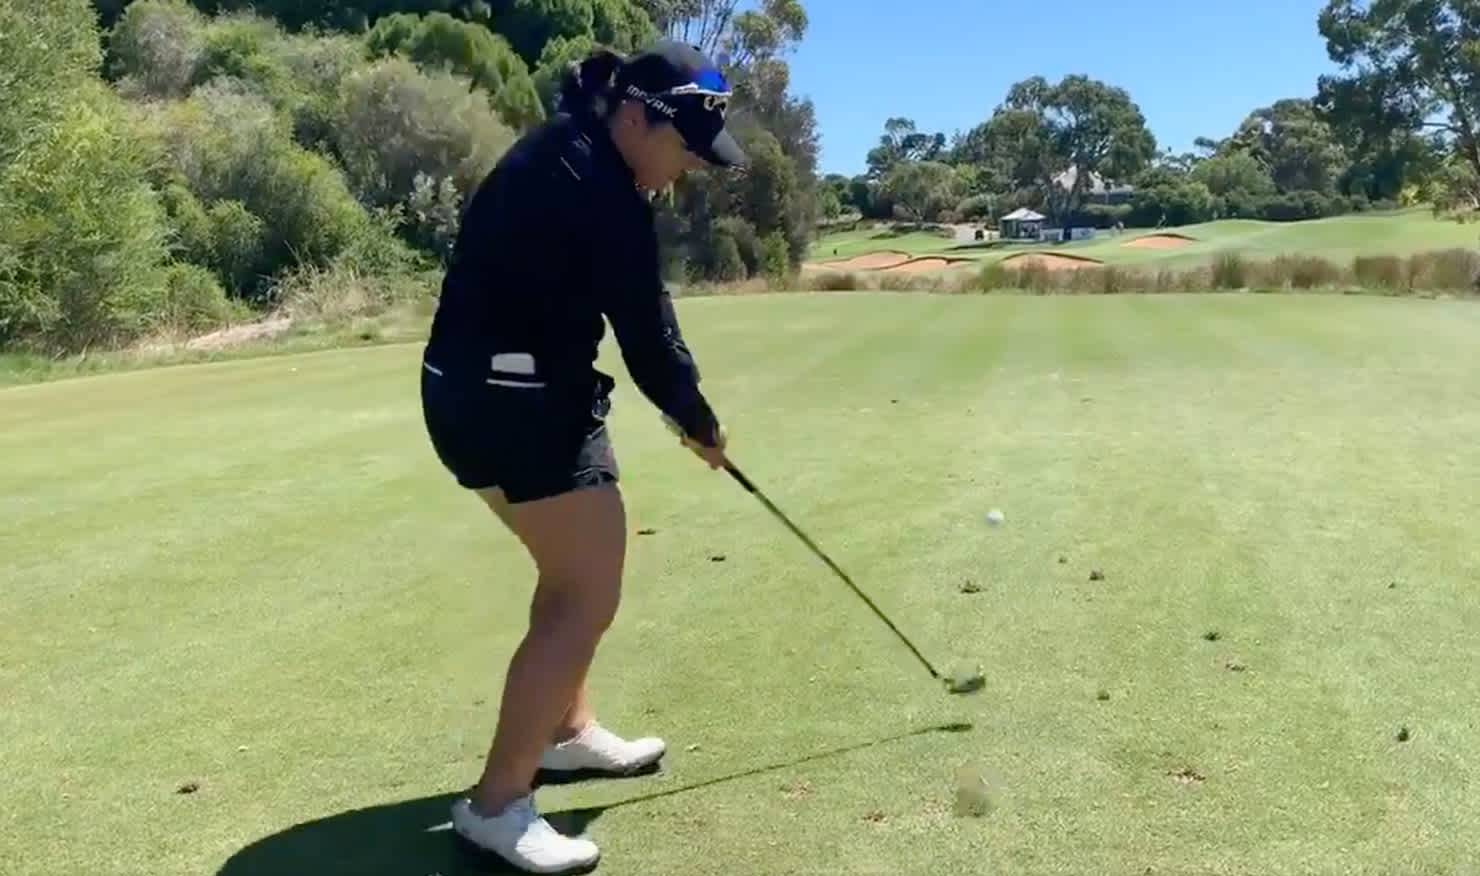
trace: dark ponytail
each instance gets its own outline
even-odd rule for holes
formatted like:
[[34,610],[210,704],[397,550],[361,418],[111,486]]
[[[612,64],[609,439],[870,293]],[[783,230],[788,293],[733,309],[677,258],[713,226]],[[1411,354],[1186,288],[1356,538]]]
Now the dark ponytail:
[[625,58],[609,49],[597,48],[584,59],[572,63],[560,80],[559,111],[603,118],[614,103],[613,89],[617,75],[625,64]]

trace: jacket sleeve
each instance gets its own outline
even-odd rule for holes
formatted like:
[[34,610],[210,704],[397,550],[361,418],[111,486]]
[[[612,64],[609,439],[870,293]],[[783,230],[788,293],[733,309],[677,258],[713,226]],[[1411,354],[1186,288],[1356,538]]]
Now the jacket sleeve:
[[700,374],[681,333],[671,298],[662,281],[655,233],[639,221],[606,238],[606,256],[616,262],[611,281],[600,290],[603,311],[612,325],[627,368],[637,386],[652,403],[679,425],[686,435],[704,445],[715,445],[719,422],[699,388]]

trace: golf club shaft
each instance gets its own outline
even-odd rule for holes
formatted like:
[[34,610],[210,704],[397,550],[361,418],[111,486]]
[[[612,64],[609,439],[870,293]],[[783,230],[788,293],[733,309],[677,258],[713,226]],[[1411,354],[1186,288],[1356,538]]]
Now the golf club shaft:
[[847,574],[774,504],[765,495],[761,490],[732,463],[726,462],[726,468],[729,474],[748,492],[757,498],[775,517],[781,521],[849,586],[910,650],[935,679],[941,677],[937,671],[923,655],[881,610],[854,583]]

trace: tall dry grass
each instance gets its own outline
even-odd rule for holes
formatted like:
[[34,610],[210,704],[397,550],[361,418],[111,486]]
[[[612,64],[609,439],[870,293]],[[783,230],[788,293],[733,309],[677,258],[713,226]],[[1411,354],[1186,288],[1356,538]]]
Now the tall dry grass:
[[1041,294],[1102,294],[1243,291],[1328,291],[1355,294],[1417,295],[1480,295],[1480,251],[1456,248],[1419,253],[1405,257],[1387,255],[1357,256],[1345,264],[1316,256],[1289,253],[1258,261],[1236,252],[1219,253],[1204,265],[1182,268],[1099,265],[1056,271],[1036,262],[1019,267],[992,262],[973,272],[953,272],[941,274],[901,274],[885,271],[821,272],[802,274],[787,287],[809,291],[924,291],[962,294],[1019,291]]

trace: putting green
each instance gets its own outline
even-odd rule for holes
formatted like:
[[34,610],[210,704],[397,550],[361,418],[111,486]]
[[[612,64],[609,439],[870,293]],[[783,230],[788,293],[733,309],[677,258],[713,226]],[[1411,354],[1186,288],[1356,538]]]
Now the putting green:
[[[607,348],[606,365],[622,379],[613,418],[633,532],[623,608],[592,674],[598,710],[617,732],[663,734],[672,751],[662,776],[543,789],[540,805],[588,828],[605,852],[600,873],[943,873],[1460,874],[1480,871],[1476,733],[1480,471],[1480,312],[1472,303],[1321,296],[993,297],[823,294],[697,298],[678,305],[741,468],[851,574],[938,666],[984,666],[983,691],[948,697],[865,607],[746,493],[678,448]],[[449,874],[474,872],[444,832],[448,796],[475,778],[495,716],[498,682],[521,632],[531,568],[476,501],[450,485],[420,431],[416,346],[400,346],[133,372],[0,390],[0,542],[5,610],[0,620],[0,752],[9,804],[0,823],[0,857],[19,873],[194,874]],[[991,808],[958,816],[961,775],[991,777]],[[1007,512],[1000,528],[982,521],[989,507]]]

